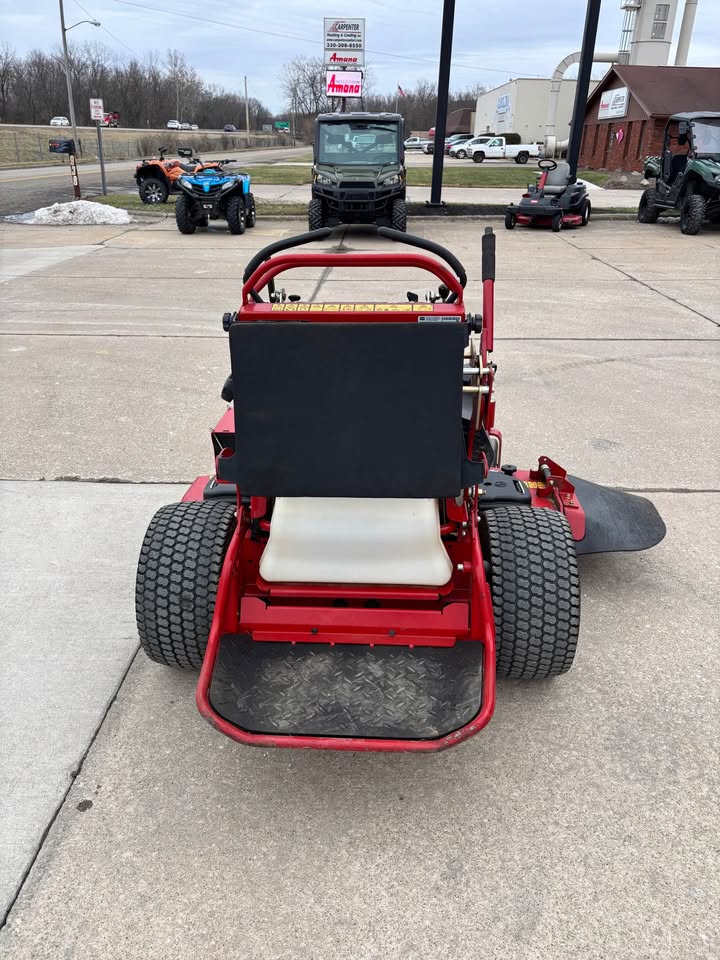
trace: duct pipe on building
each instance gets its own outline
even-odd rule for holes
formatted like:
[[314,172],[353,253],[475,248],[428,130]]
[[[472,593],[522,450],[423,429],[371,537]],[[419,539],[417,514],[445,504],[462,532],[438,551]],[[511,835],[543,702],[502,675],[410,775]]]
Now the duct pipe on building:
[[[562,80],[565,73],[569,66],[580,61],[581,53],[578,51],[567,56],[559,63],[552,76],[546,123],[545,140],[545,156],[553,157],[557,148],[561,146],[557,139],[556,127],[558,106]],[[618,52],[596,52],[593,57],[593,62],[612,63],[618,62],[619,56]],[[567,138],[563,137],[562,143],[566,144]]]
[[683,15],[676,54],[675,61],[675,66],[683,66],[687,65],[687,61],[697,8],[698,0],[685,0]]

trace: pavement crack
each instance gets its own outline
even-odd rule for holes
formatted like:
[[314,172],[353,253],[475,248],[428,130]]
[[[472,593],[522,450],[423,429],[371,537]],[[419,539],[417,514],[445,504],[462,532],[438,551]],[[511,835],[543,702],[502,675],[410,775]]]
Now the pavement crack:
[[319,293],[324,283],[331,271],[330,267],[324,268],[320,277],[317,281],[315,286],[307,302],[314,303],[316,297]]
[[46,826],[31,858],[19,881],[16,891],[9,901],[7,909],[0,919],[0,932],[5,927],[43,848],[46,841],[65,803],[77,777],[82,770],[86,759],[97,738],[106,718],[116,701],[124,683],[139,653],[139,643],[119,679],[100,717],[79,760],[70,772],[68,784]]
[[665,292],[652,285],[651,282],[642,280],[628,271],[609,262],[596,254],[593,254],[591,258],[615,270],[628,279],[637,283],[650,291],[659,295],[665,299],[689,311],[696,316],[709,322],[714,326],[720,328],[720,323],[707,315]]

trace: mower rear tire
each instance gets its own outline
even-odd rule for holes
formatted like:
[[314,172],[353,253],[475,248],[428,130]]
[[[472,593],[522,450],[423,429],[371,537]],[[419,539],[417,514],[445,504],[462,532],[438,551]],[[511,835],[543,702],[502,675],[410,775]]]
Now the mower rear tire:
[[568,521],[562,514],[550,508],[536,508],[528,506],[499,506],[481,512],[480,533],[484,555],[490,566],[490,583],[496,631],[496,671],[498,676],[519,679],[540,679],[560,675],[571,667],[576,650],[580,619],[580,590],[575,546]]
[[312,198],[309,204],[308,211],[308,227],[310,231],[320,229],[325,226],[324,206],[322,200],[318,198]]
[[167,182],[159,178],[146,177],[141,180],[139,187],[139,195],[142,202],[149,205],[167,202],[169,194],[169,188]]
[[481,151],[477,151],[473,153],[473,162],[478,163],[482,163],[485,158],[485,154]]
[[175,208],[175,216],[178,229],[182,234],[194,234],[196,230],[197,226],[196,222],[192,219],[190,204],[187,197],[182,194],[177,197]]
[[648,188],[642,194],[639,202],[638,213],[638,222],[645,224],[651,224],[656,223],[661,211],[655,202],[657,196],[654,189]]
[[256,224],[257,217],[254,197],[252,194],[248,194],[246,202],[246,228],[253,228]]
[[562,223],[563,219],[562,214],[557,214],[552,217],[552,221],[551,226],[552,232],[560,232],[562,227]]
[[402,232],[407,232],[407,206],[404,200],[397,199],[392,202],[391,213],[391,225],[393,229]]
[[234,235],[240,235],[244,234],[246,227],[246,211],[244,198],[239,194],[228,198],[226,209],[226,219],[228,224],[229,232]]
[[707,203],[704,197],[700,194],[690,194],[686,196],[681,209],[680,224],[682,234],[690,235],[696,235],[701,231],[706,215],[707,207]]
[[511,230],[515,228],[516,222],[515,214],[508,212],[505,216],[504,224],[506,229]]
[[586,198],[581,207],[581,218],[582,216],[581,226],[585,226],[590,222],[592,209],[590,200]]
[[150,522],[141,550],[136,577],[136,618],[141,645],[148,658],[164,665],[198,669],[202,663],[210,632],[220,574],[228,547],[236,526],[234,502],[195,501],[175,503],[161,508]]

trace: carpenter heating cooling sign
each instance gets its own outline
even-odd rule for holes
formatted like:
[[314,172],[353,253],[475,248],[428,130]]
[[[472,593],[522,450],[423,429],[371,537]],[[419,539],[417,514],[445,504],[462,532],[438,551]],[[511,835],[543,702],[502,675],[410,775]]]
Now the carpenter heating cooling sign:
[[324,61],[326,65],[355,68],[364,67],[365,25],[365,20],[361,18],[324,18],[324,24],[323,43],[324,47]]
[[326,92],[328,96],[335,97],[360,97],[362,94],[362,85],[363,75],[361,71],[340,71],[328,70],[326,76]]
[[628,101],[628,89],[626,86],[606,91],[602,94],[598,112],[598,119],[604,119],[624,117],[627,113]]

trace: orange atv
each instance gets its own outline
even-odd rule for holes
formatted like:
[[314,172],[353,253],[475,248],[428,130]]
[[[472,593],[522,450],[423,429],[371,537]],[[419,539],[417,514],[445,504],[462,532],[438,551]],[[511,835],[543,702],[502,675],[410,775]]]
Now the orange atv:
[[180,159],[165,159],[166,147],[158,147],[159,157],[155,157],[144,159],[137,164],[134,176],[138,186],[139,196],[143,203],[150,204],[165,203],[170,193],[176,192],[176,181],[185,173],[193,173],[200,167],[214,167],[216,163],[202,163],[198,158],[192,158],[192,150],[183,148],[178,150]]

